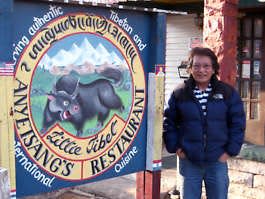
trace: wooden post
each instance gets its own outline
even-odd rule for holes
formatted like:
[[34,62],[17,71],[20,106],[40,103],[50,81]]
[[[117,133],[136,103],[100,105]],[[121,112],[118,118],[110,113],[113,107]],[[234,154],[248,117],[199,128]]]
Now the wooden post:
[[145,171],[145,199],[160,199],[160,185],[161,175],[161,171]]
[[149,78],[148,105],[148,139],[147,144],[152,146],[147,146],[148,150],[147,151],[147,168],[150,171],[145,171],[137,174],[136,199],[160,199],[161,164],[162,152],[162,130],[164,102],[164,76],[163,72],[156,74],[149,74]]
[[138,172],[136,175],[136,199],[144,199],[145,195],[145,171],[141,172]]
[[161,179],[161,171],[145,171],[137,173],[136,180],[137,185],[136,188],[136,199],[160,199],[160,189],[161,183],[160,185]]
[[0,65],[0,91],[1,95],[0,100],[0,153],[0,166],[8,170],[8,175],[10,179],[11,193],[15,191],[15,165],[14,138],[14,134],[13,111],[13,65],[4,63]]

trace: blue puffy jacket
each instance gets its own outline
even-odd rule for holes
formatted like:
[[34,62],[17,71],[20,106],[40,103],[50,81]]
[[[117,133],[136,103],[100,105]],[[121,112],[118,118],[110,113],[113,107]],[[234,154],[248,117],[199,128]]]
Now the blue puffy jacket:
[[244,140],[244,135],[246,120],[242,102],[240,97],[234,88],[220,81],[214,76],[211,78],[212,92],[209,96],[207,104],[207,116],[203,116],[201,105],[193,94],[193,89],[195,85],[195,81],[192,77],[189,79],[182,85],[174,90],[168,102],[168,105],[164,112],[163,137],[166,148],[171,153],[175,153],[178,148],[182,148],[190,161],[198,164],[202,164],[205,162],[215,162],[225,152],[231,156],[237,155],[240,151],[241,146]]

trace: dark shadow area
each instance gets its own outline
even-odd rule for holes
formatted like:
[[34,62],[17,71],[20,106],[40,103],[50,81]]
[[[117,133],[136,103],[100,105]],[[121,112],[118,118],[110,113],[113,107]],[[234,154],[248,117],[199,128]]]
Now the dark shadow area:
[[176,155],[172,155],[168,156],[162,157],[162,169],[172,169],[176,168],[176,163],[177,165],[176,159]]

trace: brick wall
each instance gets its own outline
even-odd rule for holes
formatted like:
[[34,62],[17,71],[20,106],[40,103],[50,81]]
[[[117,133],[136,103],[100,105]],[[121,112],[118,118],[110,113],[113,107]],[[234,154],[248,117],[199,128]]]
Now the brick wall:
[[238,9],[237,6],[238,0],[204,0],[204,15],[203,40],[204,46],[210,47],[214,51],[218,58],[218,61],[220,65],[220,79],[232,85],[235,85],[236,79],[236,73],[237,39],[237,25],[238,21],[237,17],[238,13]]

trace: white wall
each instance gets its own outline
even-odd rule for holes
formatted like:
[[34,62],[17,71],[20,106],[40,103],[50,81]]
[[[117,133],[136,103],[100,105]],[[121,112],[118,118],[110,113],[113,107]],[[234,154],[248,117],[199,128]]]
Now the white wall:
[[166,54],[166,70],[165,93],[165,98],[167,102],[169,96],[172,91],[177,84],[182,82],[183,80],[179,78],[177,67],[182,63],[180,62],[188,59],[190,40],[193,37],[202,37],[202,30],[198,30],[200,29],[194,25],[194,18],[196,15],[191,14],[189,15],[168,15],[167,18]]

